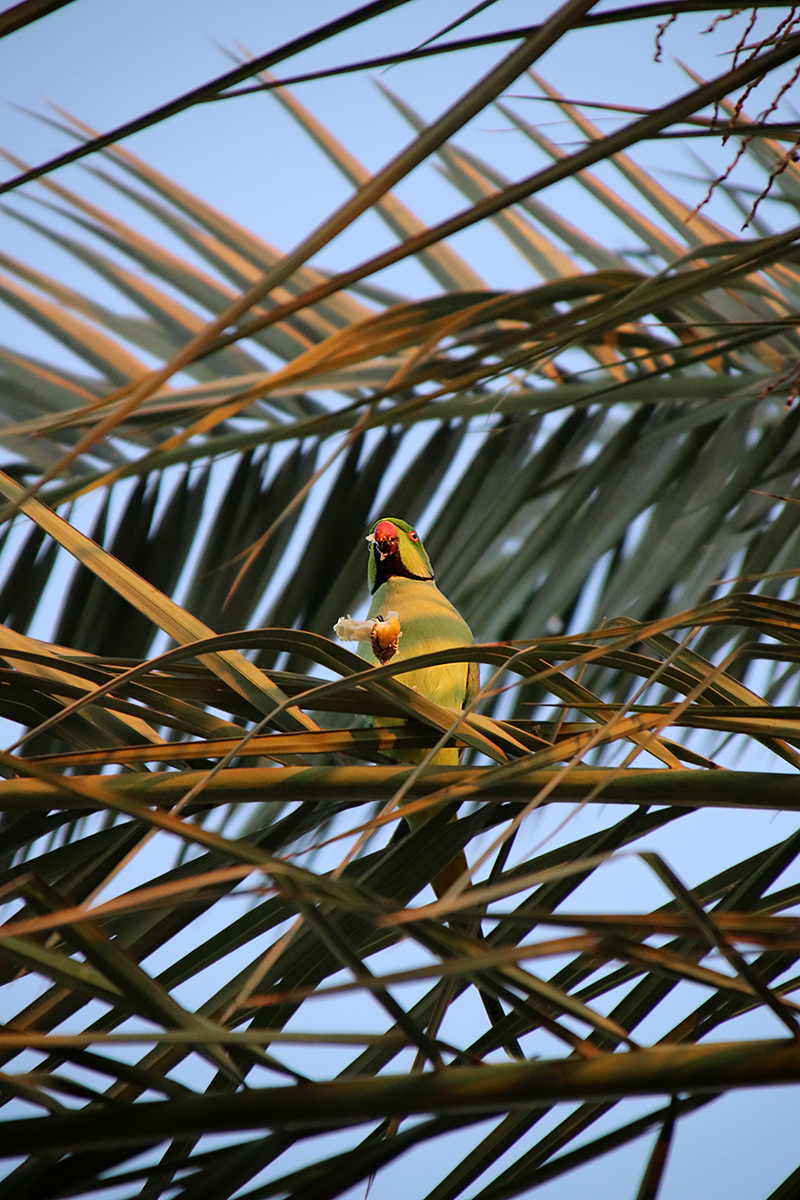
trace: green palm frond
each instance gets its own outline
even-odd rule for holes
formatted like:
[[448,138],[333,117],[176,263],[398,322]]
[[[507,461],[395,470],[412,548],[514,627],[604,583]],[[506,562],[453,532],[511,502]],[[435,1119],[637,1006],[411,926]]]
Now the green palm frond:
[[[0,301],[38,331],[51,353],[1,345],[0,710],[12,743],[0,755],[0,970],[6,998],[0,1038],[4,1189],[19,1199],[67,1195],[335,1197],[397,1175],[399,1159],[424,1164],[417,1196],[515,1197],[644,1138],[655,1139],[638,1194],[656,1196],[675,1128],[724,1092],[798,1081],[798,858],[800,442],[800,168],[767,128],[744,144],[752,171],[781,198],[742,236],[641,168],[636,149],[718,104],[726,121],[749,123],[734,101],[747,83],[791,63],[800,45],[791,23],[730,69],[604,134],[539,72],[538,58],[573,29],[635,18],[574,0],[536,26],[476,39],[500,47],[497,66],[431,125],[383,82],[380,96],[411,129],[411,144],[373,176],[270,70],[298,49],[283,46],[107,136],[60,111],[48,121],[78,144],[59,164],[93,153],[91,195],[15,158],[2,209],[10,223],[58,254],[64,278],[0,253]],[[283,109],[353,189],[351,198],[289,256],[135,156],[120,137],[243,86]],[[414,667],[461,658],[481,664],[482,691],[474,710],[457,716],[401,685],[409,661],[373,668],[331,637],[333,624],[366,600],[364,533],[384,511],[420,524],[442,587],[475,630],[476,646],[413,660]],[[545,165],[514,181],[471,149],[465,125],[492,104]],[[473,226],[519,256],[528,285],[497,287],[446,237]],[[330,272],[325,248],[367,211],[396,239],[389,250]],[[455,216],[430,227],[394,189],[421,166],[451,187]],[[526,73],[583,143],[577,151],[554,143],[509,86]],[[381,269],[412,256],[427,280],[416,296],[393,291]],[[311,46],[396,6],[369,4],[300,39]],[[559,180],[584,191],[588,217],[578,228],[547,191]],[[426,887],[464,849],[473,873],[436,901]],[[404,765],[403,752],[459,746],[460,766]],[[676,829],[691,847],[700,824],[711,841],[687,867],[670,862]],[[723,823],[750,816],[753,844],[734,848]],[[417,47],[404,60],[458,52],[470,39]],[[403,837],[398,802],[431,818]],[[617,224],[624,246],[598,236],[591,213]],[[720,181],[743,211],[754,197]]]

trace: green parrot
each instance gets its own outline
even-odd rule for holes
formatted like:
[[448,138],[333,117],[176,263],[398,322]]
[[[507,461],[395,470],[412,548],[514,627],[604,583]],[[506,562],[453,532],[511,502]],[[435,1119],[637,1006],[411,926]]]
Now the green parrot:
[[[369,544],[368,581],[372,598],[367,621],[396,613],[399,620],[399,639],[388,629],[389,643],[384,649],[375,639],[359,643],[359,654],[373,664],[399,661],[418,655],[472,644],[474,639],[468,625],[455,608],[437,588],[431,563],[418,534],[406,521],[392,517],[384,517],[375,523],[366,539]],[[479,690],[479,668],[477,663],[456,663],[426,667],[397,677],[400,682],[440,705],[458,710],[471,703]],[[462,852],[433,882],[439,896],[467,866]],[[438,765],[456,765],[462,754],[456,747],[439,750],[431,761]],[[419,763],[426,751],[409,749],[394,755],[402,762]],[[408,819],[412,828],[420,827],[432,813],[411,815]],[[376,718],[375,725],[393,725],[403,723],[395,718]]]
[[[367,621],[384,618],[380,625],[373,626],[369,640],[359,642],[359,654],[373,665],[407,659],[420,654],[471,645],[474,641],[470,628],[456,609],[437,588],[431,563],[416,531],[404,520],[386,516],[375,523],[369,534],[368,584],[372,598]],[[480,687],[478,663],[452,663],[418,669],[396,677],[406,686],[415,687],[420,694],[450,709],[461,710],[473,701]],[[431,882],[436,895],[440,898],[467,869],[466,856],[462,850]],[[457,913],[449,918],[450,926],[479,942],[483,940],[479,918]],[[493,1026],[503,1019],[505,1013],[495,997],[478,988]],[[431,761],[441,765],[457,765],[462,754],[456,747],[439,750]],[[425,756],[426,751],[409,749],[394,755],[400,761],[416,764]],[[434,813],[430,811],[408,815],[407,820],[412,829],[420,828]],[[513,1037],[503,1043],[511,1058],[522,1060],[525,1056]],[[403,724],[400,718],[375,718],[375,725],[384,726]]]
[[[360,642],[359,655],[377,665],[381,661],[397,662],[417,655],[472,644],[474,640],[469,627],[455,608],[437,588],[430,560],[416,531],[406,522],[397,518],[383,518],[376,522],[367,538],[369,544],[368,581],[372,598],[367,621],[395,612],[399,620],[401,637],[395,648],[377,658],[371,641]],[[461,710],[475,698],[479,685],[478,663],[456,663],[428,667],[399,676],[399,681],[440,705]],[[443,764],[458,763],[459,751],[454,748],[440,751],[432,761]],[[421,761],[424,751],[408,751],[409,761]]]

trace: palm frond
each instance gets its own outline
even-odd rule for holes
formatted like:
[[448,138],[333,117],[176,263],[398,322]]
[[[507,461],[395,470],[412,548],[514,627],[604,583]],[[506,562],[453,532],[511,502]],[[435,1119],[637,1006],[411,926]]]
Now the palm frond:
[[[573,0],[538,25],[383,56],[388,63],[510,40],[497,65],[431,125],[382,84],[379,95],[413,130],[410,146],[373,177],[269,69],[301,49],[398,5],[369,3],[104,136],[63,112],[51,119],[78,147],[7,182],[5,215],[77,268],[62,280],[4,252],[0,300],[50,339],[51,359],[20,344],[0,348],[3,524],[0,540],[0,715],[13,735],[0,755],[0,970],[7,997],[0,1037],[1,1154],[8,1196],[123,1195],[338,1197],[406,1160],[426,1164],[416,1195],[515,1197],[649,1136],[640,1196],[656,1196],[676,1127],[732,1089],[797,1082],[800,722],[798,577],[800,168],[766,135],[744,142],[751,167],[782,194],[780,228],[762,206],[757,235],[741,237],[641,168],[636,148],[716,102],[739,127],[751,121],[732,96],[798,55],[791,18],[741,63],[604,135],[537,71],[534,80],[584,142],[576,152],[553,143],[508,86],[577,27],[719,8],[704,0],[591,13],[589,0]],[[288,256],[114,142],[191,105],[225,96],[250,77],[353,186],[353,196]],[[442,586],[475,630],[476,646],[373,669],[329,636],[334,623],[366,600],[362,537],[387,510],[419,523]],[[493,104],[545,164],[516,182],[473,152],[466,124]],[[402,685],[404,671],[453,659],[480,663],[483,689],[474,710],[456,715]],[[470,227],[516,251],[532,281],[522,289],[496,285],[445,238]],[[333,237],[373,211],[397,242],[336,273],[319,261]],[[452,188],[455,215],[429,226],[393,189],[415,168],[431,169]],[[566,219],[548,186],[574,186],[629,242],[614,245]],[[92,184],[109,188],[109,211],[50,176],[56,166],[95,153]],[[401,296],[378,271],[416,255],[431,294]],[[405,765],[403,755],[449,745],[464,752],[459,766]],[[441,899],[425,889],[464,850],[472,867]],[[749,821],[746,847],[721,837],[731,821]],[[402,812],[429,816],[403,835]]]

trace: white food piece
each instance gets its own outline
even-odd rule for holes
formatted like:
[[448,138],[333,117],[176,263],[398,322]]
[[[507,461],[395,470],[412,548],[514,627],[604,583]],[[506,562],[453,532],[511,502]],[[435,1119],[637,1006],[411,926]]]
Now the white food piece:
[[371,641],[376,631],[396,619],[399,623],[399,614],[395,611],[390,611],[378,618],[367,620],[356,620],[349,616],[340,618],[333,627],[336,637],[343,642],[350,641],[360,642],[365,641]]
[[370,640],[375,621],[355,620],[348,616],[339,619],[333,628],[337,638],[343,642],[352,641],[358,642]]

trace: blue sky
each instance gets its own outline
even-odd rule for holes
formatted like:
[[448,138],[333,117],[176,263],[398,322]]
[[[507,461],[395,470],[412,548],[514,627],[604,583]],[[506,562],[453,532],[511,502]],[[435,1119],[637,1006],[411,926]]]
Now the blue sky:
[[[265,5],[264,0],[136,0],[78,0],[2,43],[0,143],[31,162],[45,159],[65,148],[64,135],[12,106],[46,112],[46,101],[56,102],[99,131],[109,129],[222,73],[233,65],[226,52],[258,54],[351,7],[340,0]],[[127,147],[280,247],[288,250],[348,195],[348,186],[309,143],[272,98],[259,95],[200,106],[127,140]],[[594,97],[622,105],[654,105],[690,89],[675,56],[710,77],[724,68],[744,17],[702,37],[709,14],[684,16],[664,34],[663,62],[654,63],[654,21],[576,32],[545,55],[536,68],[570,98]],[[368,168],[375,170],[409,140],[409,129],[374,87],[378,78],[431,121],[508,51],[508,44],[299,86],[296,94]],[[459,14],[460,0],[417,0],[327,44],[294,57],[276,72],[283,76],[419,44]],[[514,178],[528,173],[537,163],[535,150],[494,111],[476,117],[460,140]],[[428,222],[444,216],[461,204],[424,168],[402,184],[400,193]],[[518,0],[500,0],[449,37],[523,25],[548,9]],[[351,261],[353,251],[376,239],[385,246],[385,232],[365,219],[325,251],[325,262],[334,267]],[[647,169],[692,167],[681,146],[652,142],[638,154]],[[492,249],[477,264],[493,282],[516,287],[517,256]],[[550,121],[549,136],[567,143],[575,136],[547,104],[524,103],[533,120]],[[585,218],[585,199],[575,188],[563,187],[544,197],[574,218]],[[470,254],[481,253],[477,232],[458,237]],[[60,181],[73,184],[84,172],[74,166],[57,173]],[[509,92],[530,95],[536,90],[528,79]],[[602,238],[604,217],[600,211],[592,215]],[[616,119],[596,114],[603,129]],[[692,143],[717,156],[706,141]]]

